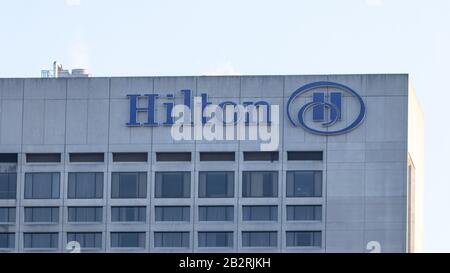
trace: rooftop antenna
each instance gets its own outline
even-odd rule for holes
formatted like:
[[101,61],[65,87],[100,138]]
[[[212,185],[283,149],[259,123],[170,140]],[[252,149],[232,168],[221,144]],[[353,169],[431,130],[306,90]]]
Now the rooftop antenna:
[[61,64],[60,64],[56,61],[54,61],[53,66],[53,77],[55,78],[59,78],[60,73],[62,69],[63,69]]
[[54,60],[53,65],[53,69],[51,70],[41,70],[41,78],[81,78],[90,77],[89,71],[86,69],[81,68],[73,69],[72,69],[71,73],[68,69],[63,69],[63,65]]

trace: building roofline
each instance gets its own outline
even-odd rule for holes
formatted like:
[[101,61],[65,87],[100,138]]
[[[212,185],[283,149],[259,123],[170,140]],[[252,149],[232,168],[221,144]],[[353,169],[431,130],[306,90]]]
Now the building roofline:
[[0,80],[11,80],[18,79],[22,80],[27,79],[51,79],[55,80],[80,79],[103,79],[126,78],[185,78],[198,77],[196,78],[219,77],[297,77],[301,76],[306,77],[329,76],[385,76],[409,76],[409,73],[377,73],[355,74],[351,73],[349,74],[263,74],[227,75],[160,75],[144,76],[140,75],[134,76],[101,76],[81,77],[53,78],[31,77],[0,77]]

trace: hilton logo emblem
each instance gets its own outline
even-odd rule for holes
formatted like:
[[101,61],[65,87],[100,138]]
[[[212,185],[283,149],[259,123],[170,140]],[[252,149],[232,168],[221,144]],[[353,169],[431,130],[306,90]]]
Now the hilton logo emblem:
[[[314,134],[329,136],[345,134],[359,126],[363,121],[365,116],[366,110],[364,102],[360,96],[352,89],[344,85],[332,82],[315,82],[301,87],[292,94],[287,103],[287,115],[290,122],[295,126],[301,126],[306,130]],[[343,120],[342,108],[342,104],[348,101],[354,104],[356,111],[350,111],[351,113],[356,112],[353,120],[346,125]],[[310,99],[312,94],[312,101],[306,103],[301,106],[299,105],[293,106],[299,102],[301,97]],[[344,93],[350,96],[348,100],[344,100]],[[295,109],[299,109],[296,114]]]

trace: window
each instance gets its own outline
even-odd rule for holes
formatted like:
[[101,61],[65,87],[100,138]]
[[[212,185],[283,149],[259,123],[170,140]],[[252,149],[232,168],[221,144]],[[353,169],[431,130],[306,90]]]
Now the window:
[[27,223],[58,223],[59,219],[59,208],[57,207],[25,207],[24,210],[24,221]]
[[60,173],[25,173],[25,199],[58,199],[60,195]]
[[189,246],[189,232],[155,232],[154,235],[154,241],[155,247],[170,248],[188,248]]
[[60,163],[61,161],[61,154],[59,153],[35,153],[31,154],[26,154],[26,162],[29,163]]
[[69,156],[69,161],[72,162],[76,163],[79,162],[104,162],[104,153],[70,153]]
[[278,172],[254,171],[250,172],[246,171],[247,172],[243,172],[243,178],[242,193],[243,197],[278,197]]
[[200,152],[200,161],[235,161],[235,153],[233,152]]
[[286,234],[286,243],[287,247],[321,247],[322,241],[321,231],[287,231]]
[[158,172],[154,174],[156,179],[155,190],[155,198],[189,198],[191,190],[190,187],[190,172]]
[[13,207],[1,207],[0,210],[0,224],[11,223],[15,223],[16,219],[16,209]]
[[321,151],[290,151],[292,152],[287,152],[287,156],[289,161],[322,161],[323,159],[323,152]]
[[278,207],[276,206],[243,206],[243,221],[277,221],[278,219]]
[[16,199],[16,192],[17,178],[17,174],[15,173],[0,173],[0,199]]
[[287,171],[287,186],[286,191],[287,197],[322,197],[322,171]]
[[58,233],[24,233],[24,248],[33,249],[31,248],[46,249],[54,249],[58,248]]
[[145,222],[146,220],[146,207],[140,207],[124,206],[122,207],[112,207],[111,210],[111,221],[114,222]]
[[320,221],[322,218],[322,206],[318,205],[288,205],[287,208],[287,220],[290,221]]
[[113,153],[113,162],[147,162],[148,158],[148,154],[146,153]]
[[83,249],[84,248],[97,249],[102,247],[102,233],[100,232],[68,232],[67,235],[67,243],[72,242],[70,241],[75,241],[79,243],[81,248]]
[[68,210],[68,222],[80,222],[85,223],[102,222],[103,208],[101,207],[69,207]]
[[243,232],[242,233],[242,246],[245,247],[277,247],[277,232],[275,231],[245,231]]
[[13,233],[0,233],[0,249],[11,249],[15,248],[15,234]]
[[198,232],[198,246],[201,247],[233,247],[233,232]]
[[155,221],[174,221],[172,222],[178,221],[189,222],[190,220],[190,207],[188,206],[159,206],[155,207]]
[[144,172],[125,172],[121,173],[112,173],[112,181],[111,198],[146,198],[147,194],[147,185],[146,187],[147,181],[147,174]]
[[144,248],[145,246],[145,232],[112,232],[111,235],[111,247],[114,248]]
[[234,172],[199,172],[199,198],[229,198],[234,197]]
[[156,155],[156,161],[161,162],[163,162],[168,161],[166,162],[180,161],[180,162],[184,161],[188,162],[191,161],[191,153],[189,152],[157,152]]
[[17,163],[18,161],[18,155],[15,153],[0,153],[0,163]]
[[271,162],[280,160],[279,159],[279,152],[277,151],[273,151],[275,152],[244,152],[244,161],[271,161]]
[[99,199],[103,198],[103,173],[100,172],[96,173],[88,173],[90,172],[83,173],[69,173],[68,178],[68,199]]
[[199,221],[233,221],[234,219],[234,207],[232,206],[200,206],[199,209]]

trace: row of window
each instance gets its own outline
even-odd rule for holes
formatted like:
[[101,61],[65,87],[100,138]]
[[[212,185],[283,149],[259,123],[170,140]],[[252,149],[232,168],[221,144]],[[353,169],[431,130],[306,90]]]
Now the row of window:
[[[242,221],[278,221],[278,206],[274,205],[244,205],[242,208]],[[286,205],[286,219],[289,221],[318,221],[322,220],[322,205]],[[156,206],[154,216],[156,222],[190,222],[190,206]],[[24,222],[29,223],[59,223],[59,207],[24,207]],[[111,222],[146,222],[146,206],[113,206],[111,209]],[[103,222],[103,207],[68,207],[68,222],[95,223]],[[234,206],[198,206],[198,215],[199,221],[234,221]],[[11,223],[15,223],[16,219],[16,209],[13,207],[0,207],[0,224]]]
[[[287,151],[287,159],[290,161],[323,161],[323,151]],[[156,162],[190,162],[192,158],[191,152],[156,152]],[[26,153],[26,163],[61,163],[61,153]],[[148,162],[148,152],[132,152],[120,153],[116,152],[112,154],[113,162]],[[69,153],[69,162],[102,163],[105,161],[104,153]],[[243,152],[243,157],[244,161],[279,161],[279,154],[278,150],[273,152]],[[200,161],[235,161],[235,152],[200,152],[199,157]],[[18,163],[18,158],[17,154],[8,154],[0,153],[0,163]]]
[[[278,231],[242,231],[242,247],[278,247]],[[190,248],[190,232],[185,232],[154,232],[154,247],[161,248]],[[286,247],[321,247],[322,243],[322,236],[321,231],[286,231]],[[233,247],[234,236],[234,232],[230,231],[208,231],[206,232],[198,232],[198,247],[215,247],[228,248]],[[110,244],[111,248],[145,248],[146,232],[110,232]],[[25,249],[57,249],[59,233],[23,233],[23,245]],[[82,249],[102,249],[102,232],[67,232],[67,242],[75,241],[79,243]],[[15,249],[15,233],[0,233],[0,249]]]
[[[212,172],[199,172],[198,198],[232,198],[235,194],[234,171],[214,171]],[[286,171],[286,197],[322,197],[322,171]],[[243,171],[242,176],[242,197],[278,197],[278,171]],[[191,177],[190,172],[156,172],[154,198],[191,198]],[[103,199],[103,172],[84,172],[82,173],[69,173],[67,195],[68,199]],[[147,172],[113,172],[111,179],[111,198],[147,198]],[[53,172],[49,173],[25,173],[24,199],[58,199],[60,195],[60,173]],[[0,199],[16,199],[17,177],[16,173],[0,173]]]

